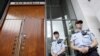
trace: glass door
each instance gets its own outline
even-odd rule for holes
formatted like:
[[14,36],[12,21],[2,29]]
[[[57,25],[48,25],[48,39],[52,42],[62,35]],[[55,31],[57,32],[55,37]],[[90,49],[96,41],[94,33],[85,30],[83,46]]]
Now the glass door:
[[71,35],[74,31],[75,27],[74,26],[75,21],[77,20],[75,16],[74,11],[71,10],[73,10],[71,4],[70,6],[71,2],[68,0],[46,0],[46,17],[47,15],[46,24],[46,33],[47,31],[46,35],[48,35],[46,37],[47,41],[46,39],[47,43],[46,41],[47,50],[46,48],[47,52],[47,56],[50,56],[51,52],[51,44],[54,39],[55,39],[53,35],[54,30],[55,31],[58,31],[60,35],[60,39],[64,39],[65,41],[65,43],[67,47],[65,53],[65,55],[70,56],[75,56],[73,54],[73,50],[71,50],[70,45],[70,39]]
[[75,20],[64,20],[57,19],[53,20],[48,20],[46,21],[47,25],[46,24],[47,28],[46,31],[47,29],[47,55],[50,56],[51,56],[51,44],[54,39],[55,41],[54,35],[53,37],[53,32],[56,31],[58,31],[60,35],[60,39],[64,39],[65,41],[64,42],[67,47],[66,48],[65,55],[68,55],[66,56],[70,55],[69,56],[74,54],[73,53],[73,52],[70,47],[70,41],[71,35],[74,31],[74,26]]

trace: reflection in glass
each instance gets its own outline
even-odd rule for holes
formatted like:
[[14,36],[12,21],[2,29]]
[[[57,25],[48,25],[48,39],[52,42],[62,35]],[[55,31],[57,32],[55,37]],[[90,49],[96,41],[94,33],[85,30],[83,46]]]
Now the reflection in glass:
[[[66,21],[66,24],[68,32],[68,39],[67,37],[68,40],[67,41],[68,45],[70,45],[71,34],[72,35],[74,31],[74,26],[72,25],[75,25],[75,21],[73,21],[69,20],[71,21]],[[71,52],[69,52],[70,54],[70,55],[74,56],[74,52],[69,46],[69,51]]]

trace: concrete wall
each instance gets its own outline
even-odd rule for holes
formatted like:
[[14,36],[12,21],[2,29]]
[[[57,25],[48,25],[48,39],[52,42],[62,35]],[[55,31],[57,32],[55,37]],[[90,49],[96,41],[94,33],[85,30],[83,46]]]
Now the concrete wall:
[[89,5],[94,11],[100,23],[100,0],[91,0],[89,3]]
[[79,4],[78,1],[74,0],[71,0],[72,2],[73,7],[77,18],[79,20],[83,20],[84,22],[83,27],[84,25],[83,29],[87,29],[88,27],[89,26],[85,23],[87,23],[84,18],[83,12],[82,12]]
[[[94,9],[92,9],[92,6],[90,6],[90,2],[88,2],[88,0],[71,0],[72,3],[74,8],[74,10],[77,17],[77,19],[82,20],[84,21],[84,24],[83,24],[83,29],[86,29],[89,28],[91,30],[91,32],[93,32],[95,34],[95,36],[97,39],[99,43],[99,48],[98,49],[99,51],[98,51],[100,53],[100,33],[98,29],[100,28],[100,24],[97,18],[97,16],[95,12]],[[91,4],[92,4],[92,3]],[[94,7],[95,8],[95,7]],[[99,15],[100,15],[100,14]]]

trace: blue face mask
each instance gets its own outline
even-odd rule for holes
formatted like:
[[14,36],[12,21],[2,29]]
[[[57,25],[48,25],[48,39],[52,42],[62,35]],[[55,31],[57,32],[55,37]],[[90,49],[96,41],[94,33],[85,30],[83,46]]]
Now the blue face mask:
[[59,45],[62,41],[62,39],[59,39],[57,42]]
[[81,32],[83,36],[86,35],[87,35],[87,31],[81,31]]

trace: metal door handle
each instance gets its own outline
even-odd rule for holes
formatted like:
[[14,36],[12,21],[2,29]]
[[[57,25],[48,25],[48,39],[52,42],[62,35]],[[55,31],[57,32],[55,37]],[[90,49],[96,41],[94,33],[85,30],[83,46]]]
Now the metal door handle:
[[23,33],[23,37],[26,37],[28,35],[24,34]]

